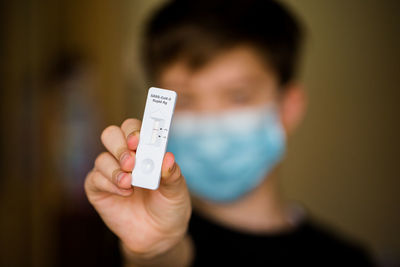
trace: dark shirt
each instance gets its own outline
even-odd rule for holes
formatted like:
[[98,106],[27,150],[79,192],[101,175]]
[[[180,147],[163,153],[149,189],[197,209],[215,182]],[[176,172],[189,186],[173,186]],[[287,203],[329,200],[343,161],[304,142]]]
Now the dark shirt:
[[189,226],[189,232],[194,242],[195,250],[195,255],[193,266],[374,266],[367,253],[358,245],[340,236],[336,233],[329,229],[313,222],[309,219],[304,219],[296,225],[294,229],[283,232],[268,234],[256,234],[244,232],[240,232],[211,221],[193,211]]
[[[368,255],[360,246],[341,237],[331,230],[313,222],[309,219],[302,219],[293,231],[280,233],[259,235],[239,232],[213,222],[201,216],[194,210],[189,225],[189,232],[194,242],[195,250],[194,266],[302,266],[373,266]],[[88,212],[79,215],[63,217],[61,221],[58,248],[54,266],[122,266],[122,259],[118,244],[118,239],[105,225],[94,209],[90,208]]]

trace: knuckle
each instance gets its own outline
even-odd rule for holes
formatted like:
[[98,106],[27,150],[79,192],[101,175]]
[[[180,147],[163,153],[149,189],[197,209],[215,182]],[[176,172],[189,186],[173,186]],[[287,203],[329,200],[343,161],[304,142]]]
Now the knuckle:
[[140,127],[141,123],[142,122],[138,119],[134,118],[130,118],[126,119],[122,124],[121,127],[124,128],[130,125],[135,125],[139,127]]
[[173,179],[176,180],[180,178],[181,176],[181,170],[178,164],[176,162],[175,164],[175,170],[173,174]]
[[87,190],[88,182],[93,172],[94,171],[90,171],[86,176],[84,183],[84,187],[86,191]]
[[107,180],[105,179],[104,178],[100,173],[97,173],[95,176],[95,178],[96,184],[98,188],[104,190],[107,186]]
[[97,190],[105,191],[104,190],[106,187],[106,178],[105,180],[103,176],[99,171],[95,171],[93,175],[93,182],[94,186],[98,189]]
[[100,175],[100,172],[96,170],[97,171],[93,171],[92,174],[91,179],[94,181],[92,182],[97,182],[98,179]]
[[92,170],[87,174],[87,175],[84,182],[84,187],[86,194],[88,194],[90,190],[90,184],[93,184],[93,181],[94,175],[96,171]]
[[97,167],[101,166],[106,158],[109,156],[109,152],[103,152],[99,154],[95,160],[94,166],[95,165]]
[[107,127],[103,130],[103,131],[101,135],[101,139],[103,142],[104,144],[104,141],[108,139],[108,138],[111,134],[119,129],[119,127],[115,125],[111,125]]
[[116,190],[113,185],[109,182],[107,178],[102,175],[102,173],[96,170],[92,170],[88,175],[85,181],[84,186],[85,191],[88,199],[91,204],[93,204],[93,193],[96,192],[106,192],[115,194],[115,190]]
[[91,198],[92,200],[91,196],[91,192],[92,190],[90,189],[89,182],[89,174],[85,180],[84,185],[84,190],[86,195],[89,202],[92,203]]
[[178,164],[175,163],[172,168],[171,171],[168,171],[166,177],[165,177],[168,181],[173,182],[179,179],[181,175],[181,171],[178,165]]

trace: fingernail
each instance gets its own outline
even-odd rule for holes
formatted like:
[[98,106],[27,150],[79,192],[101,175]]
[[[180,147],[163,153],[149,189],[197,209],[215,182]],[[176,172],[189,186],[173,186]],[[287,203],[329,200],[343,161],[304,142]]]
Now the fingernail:
[[137,130],[133,132],[128,135],[128,139],[134,136],[137,136],[139,139],[140,133],[141,132]]
[[121,180],[125,174],[124,172],[120,172],[117,176],[117,183],[119,184]]
[[174,170],[176,166],[175,165],[177,164],[174,163],[168,170],[169,173],[172,173]]
[[123,163],[130,157],[130,153],[128,152],[124,152],[121,157],[120,162]]

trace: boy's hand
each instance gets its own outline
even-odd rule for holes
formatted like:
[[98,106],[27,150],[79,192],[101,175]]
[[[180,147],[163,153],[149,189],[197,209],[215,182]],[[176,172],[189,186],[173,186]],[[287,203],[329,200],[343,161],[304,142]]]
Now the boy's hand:
[[102,132],[101,139],[108,152],[101,153],[96,159],[94,168],[87,176],[85,182],[85,190],[88,198],[107,226],[119,237],[126,248],[139,255],[150,257],[160,254],[171,248],[183,239],[186,231],[191,213],[191,205],[188,190],[184,179],[172,153],[167,152],[164,157],[160,185],[156,191],[131,186],[131,172],[135,164],[135,153],[138,144],[141,121],[134,119],[126,119],[121,127],[109,126]]

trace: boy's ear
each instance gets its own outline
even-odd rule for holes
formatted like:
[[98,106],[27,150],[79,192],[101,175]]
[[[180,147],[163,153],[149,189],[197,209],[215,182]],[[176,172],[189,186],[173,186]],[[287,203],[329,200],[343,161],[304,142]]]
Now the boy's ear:
[[307,106],[307,99],[306,94],[301,83],[293,82],[286,86],[283,92],[281,100],[281,117],[282,123],[287,135],[291,135],[302,121],[305,115]]

